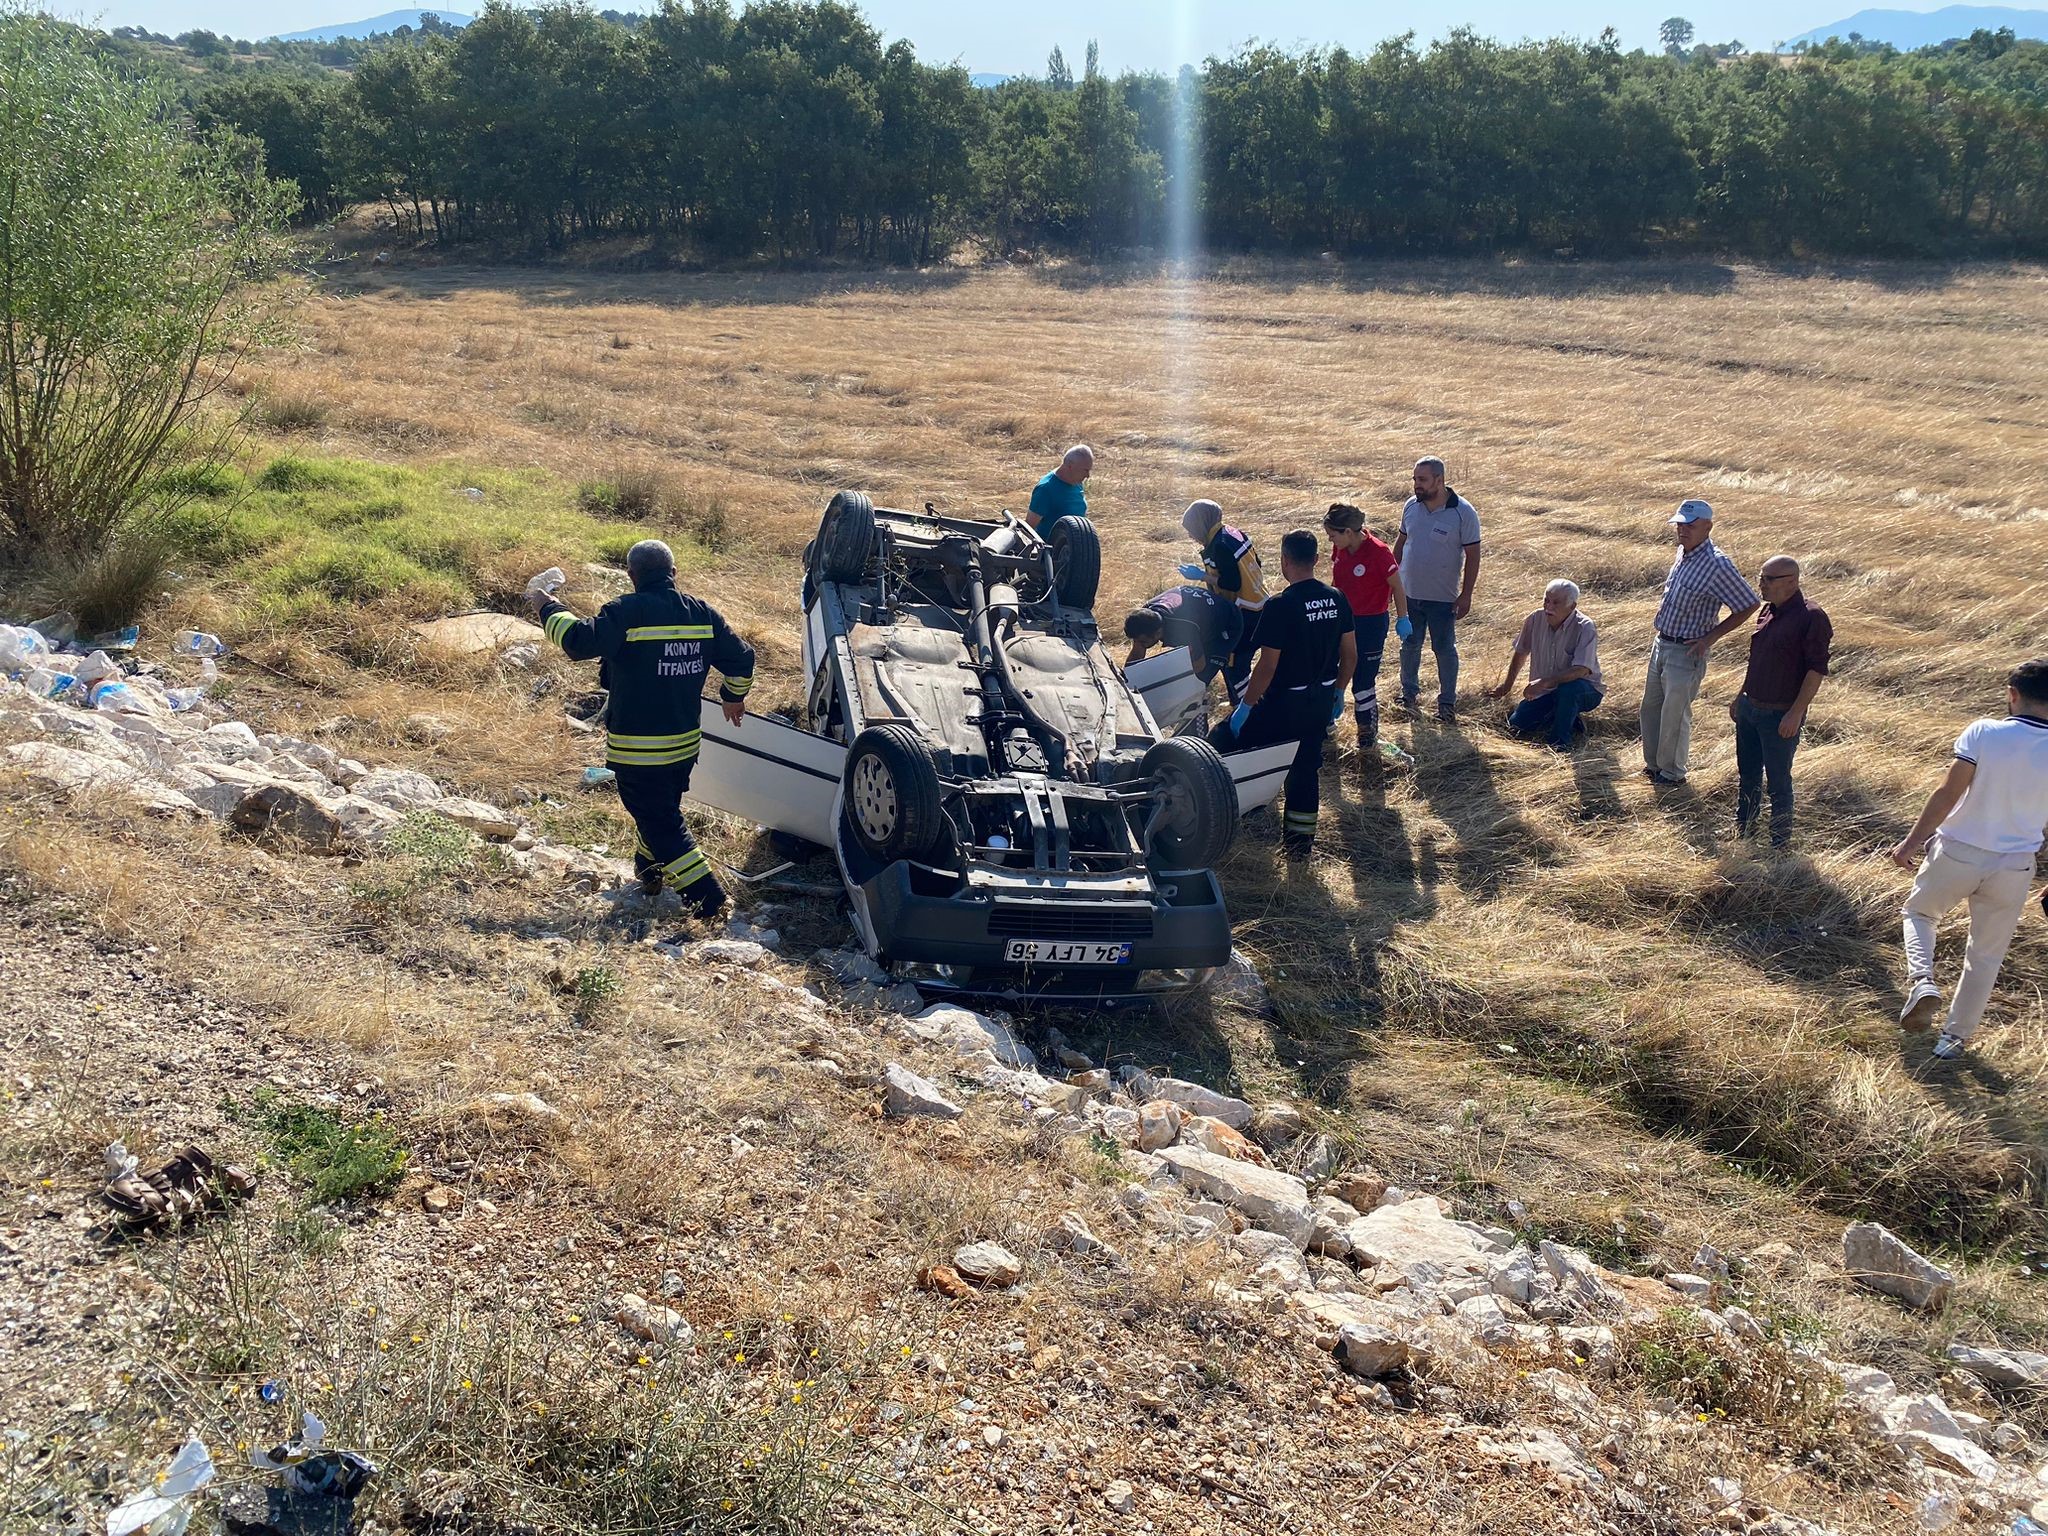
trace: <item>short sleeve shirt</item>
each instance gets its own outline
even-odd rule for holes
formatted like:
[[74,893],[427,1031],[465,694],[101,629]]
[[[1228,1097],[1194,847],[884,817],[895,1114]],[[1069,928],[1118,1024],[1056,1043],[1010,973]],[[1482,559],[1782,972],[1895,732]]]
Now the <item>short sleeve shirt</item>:
[[1532,679],[1553,677],[1573,668],[1583,666],[1589,670],[1589,681],[1595,689],[1605,691],[1598,653],[1597,632],[1594,623],[1581,612],[1575,610],[1565,623],[1553,629],[1544,610],[1539,608],[1527,617],[1515,645],[1516,653],[1528,656]]
[[1417,498],[1410,498],[1403,509],[1401,528],[1406,539],[1400,563],[1401,580],[1408,598],[1440,602],[1454,602],[1461,592],[1464,548],[1480,544],[1481,535],[1478,515],[1471,503],[1450,490],[1444,508],[1433,512]]
[[2048,721],[2026,715],[2003,720],[1979,719],[1965,728],[1955,743],[1955,758],[1974,764],[1976,772],[1963,798],[1939,827],[1939,836],[2001,855],[2032,855],[2042,846],[2048,823]]
[[1281,656],[1270,687],[1275,691],[1291,691],[1335,683],[1343,638],[1353,632],[1355,619],[1347,599],[1335,588],[1313,578],[1293,583],[1265,603],[1256,639],[1259,650],[1277,649]]
[[1029,510],[1039,517],[1041,534],[1062,516],[1086,517],[1089,513],[1083,485],[1069,483],[1059,478],[1056,471],[1045,475],[1035,486],[1029,499]]
[[1388,610],[1391,599],[1389,577],[1398,567],[1390,546],[1368,533],[1356,549],[1347,551],[1333,547],[1333,584],[1345,597],[1356,618],[1382,614]]

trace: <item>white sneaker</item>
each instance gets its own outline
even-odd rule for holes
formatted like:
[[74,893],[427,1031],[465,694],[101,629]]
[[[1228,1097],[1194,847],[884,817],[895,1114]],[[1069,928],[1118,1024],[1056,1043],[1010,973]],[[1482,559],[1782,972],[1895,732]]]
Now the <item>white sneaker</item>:
[[1936,1059],[1951,1060],[1961,1057],[1966,1049],[1966,1042],[1944,1030],[1938,1037],[1932,1048],[1932,1054]]
[[1900,1027],[1907,1032],[1922,1032],[1932,1027],[1941,1001],[1941,992],[1928,978],[1920,977],[1913,980],[1900,1017]]

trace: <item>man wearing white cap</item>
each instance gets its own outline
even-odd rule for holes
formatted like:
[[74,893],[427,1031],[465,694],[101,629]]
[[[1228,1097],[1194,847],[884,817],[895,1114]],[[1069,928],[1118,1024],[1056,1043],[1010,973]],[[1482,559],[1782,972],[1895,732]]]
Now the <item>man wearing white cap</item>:
[[[1713,508],[1703,500],[1687,499],[1669,521],[1680,549],[1667,577],[1655,621],[1656,637],[1651,652],[1639,716],[1646,774],[1662,785],[1685,782],[1690,745],[1693,705],[1704,681],[1712,645],[1745,623],[1762,603],[1733,562],[1712,543]],[[1724,607],[1729,616],[1716,622]]]

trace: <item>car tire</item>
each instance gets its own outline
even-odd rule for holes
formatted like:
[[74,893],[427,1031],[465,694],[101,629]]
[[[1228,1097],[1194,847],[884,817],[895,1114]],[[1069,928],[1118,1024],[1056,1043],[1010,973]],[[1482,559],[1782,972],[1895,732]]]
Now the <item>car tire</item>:
[[1098,591],[1101,571],[1101,551],[1098,533],[1090,520],[1078,517],[1062,517],[1055,521],[1049,536],[1055,572],[1055,591],[1061,606],[1092,611]]
[[946,825],[939,772],[930,749],[910,727],[892,723],[870,727],[858,734],[849,750],[844,778],[843,816],[859,844],[871,854],[888,862],[927,854]]
[[1141,772],[1158,780],[1163,801],[1152,829],[1151,850],[1154,862],[1168,868],[1193,869],[1213,867],[1228,851],[1236,830],[1238,809],[1235,783],[1220,754],[1207,742],[1187,735],[1161,740],[1148,749],[1141,763]]
[[875,515],[868,496],[855,491],[840,491],[833,496],[824,514],[806,566],[821,580],[844,583],[858,582],[864,578],[875,538]]

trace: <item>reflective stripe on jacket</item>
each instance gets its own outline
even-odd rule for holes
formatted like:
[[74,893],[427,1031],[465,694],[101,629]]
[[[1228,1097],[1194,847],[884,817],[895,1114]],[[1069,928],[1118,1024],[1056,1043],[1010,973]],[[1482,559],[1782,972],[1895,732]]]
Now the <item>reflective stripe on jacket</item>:
[[624,593],[588,619],[578,619],[568,608],[552,600],[542,609],[543,632],[573,660],[600,660],[603,685],[609,688],[607,762],[615,766],[665,766],[691,760],[699,753],[702,690],[711,669],[722,674],[720,702],[741,702],[753,684],[754,650],[728,628],[720,614],[701,599],[666,585]]

